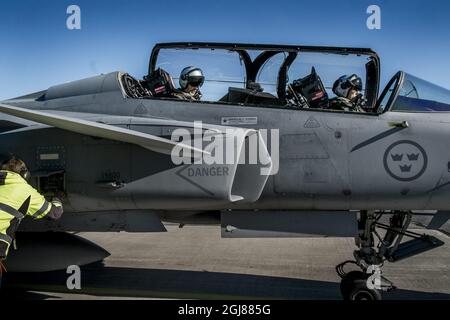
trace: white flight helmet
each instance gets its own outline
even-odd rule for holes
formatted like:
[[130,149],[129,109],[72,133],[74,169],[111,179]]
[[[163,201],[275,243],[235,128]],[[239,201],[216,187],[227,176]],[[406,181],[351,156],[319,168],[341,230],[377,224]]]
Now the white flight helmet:
[[342,76],[336,80],[333,86],[333,92],[338,96],[342,97],[347,98],[348,95],[350,90],[353,89],[360,91],[362,90],[362,81],[360,77],[355,74],[351,74],[353,75],[346,75]]
[[190,85],[194,87],[200,87],[202,86],[204,82],[204,78],[203,73],[201,69],[193,66],[189,66],[185,68],[184,68],[181,72],[179,80],[180,87],[183,91],[188,85]]

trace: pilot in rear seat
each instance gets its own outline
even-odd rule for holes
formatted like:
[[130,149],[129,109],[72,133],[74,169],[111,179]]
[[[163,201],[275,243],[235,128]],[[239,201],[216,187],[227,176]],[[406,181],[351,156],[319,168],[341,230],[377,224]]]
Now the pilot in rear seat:
[[364,97],[361,93],[362,87],[362,81],[360,77],[355,74],[350,75],[344,75],[339,78],[335,82],[333,86],[333,91],[337,96],[331,99],[330,100],[330,109],[342,110],[346,111],[359,112],[365,112],[366,99]]
[[180,88],[173,93],[173,96],[182,100],[193,101],[200,101],[202,95],[200,91],[200,87],[204,84],[204,78],[203,73],[201,69],[193,66],[188,67],[184,68],[181,72],[179,80]]

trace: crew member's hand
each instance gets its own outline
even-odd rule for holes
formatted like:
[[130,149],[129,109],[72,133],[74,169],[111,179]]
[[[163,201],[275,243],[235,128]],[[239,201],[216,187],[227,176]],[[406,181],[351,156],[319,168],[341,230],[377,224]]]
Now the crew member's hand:
[[48,218],[52,220],[56,220],[60,219],[63,213],[63,206],[61,201],[59,198],[53,197],[51,201],[51,207],[50,211],[47,216]]

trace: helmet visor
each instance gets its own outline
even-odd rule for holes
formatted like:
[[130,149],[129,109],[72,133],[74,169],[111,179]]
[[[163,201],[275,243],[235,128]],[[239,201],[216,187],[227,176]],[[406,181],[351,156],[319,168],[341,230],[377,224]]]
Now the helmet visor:
[[204,77],[202,76],[188,76],[188,84],[194,87],[201,87],[203,85],[204,81]]
[[362,89],[362,83],[361,78],[354,74],[355,75],[350,76],[347,80],[342,86],[344,89],[351,88],[361,91]]

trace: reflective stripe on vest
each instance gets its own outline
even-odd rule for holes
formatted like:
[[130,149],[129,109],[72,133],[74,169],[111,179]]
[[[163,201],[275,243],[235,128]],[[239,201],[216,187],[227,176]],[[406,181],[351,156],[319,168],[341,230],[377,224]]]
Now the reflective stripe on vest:
[[49,202],[47,201],[45,201],[41,208],[37,211],[34,213],[32,217],[35,218],[39,217],[42,214],[49,208]]
[[0,203],[0,210],[1,210],[13,216],[18,219],[22,219],[24,216],[22,213],[10,206],[6,204],[2,203]]
[[[8,254],[9,250],[10,247],[13,241],[13,240],[10,236],[0,233],[0,260],[3,259],[5,259]],[[1,264],[1,260],[0,262]]]
[[13,240],[11,237],[5,234],[0,233],[0,241],[4,241],[5,242],[9,245],[11,245],[11,244]]

